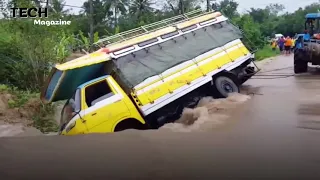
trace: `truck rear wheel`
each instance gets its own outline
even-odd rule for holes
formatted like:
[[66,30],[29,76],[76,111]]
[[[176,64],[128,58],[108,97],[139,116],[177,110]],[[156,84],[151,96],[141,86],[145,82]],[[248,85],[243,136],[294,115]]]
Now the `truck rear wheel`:
[[299,73],[303,73],[308,71],[308,62],[303,60],[303,54],[298,50],[296,50],[294,54],[294,73],[299,74]]
[[217,98],[224,98],[228,97],[228,94],[233,93],[239,93],[240,91],[239,84],[236,77],[230,73],[223,73],[219,75],[218,75],[215,77],[213,77],[213,86],[212,84],[213,92],[213,96]]

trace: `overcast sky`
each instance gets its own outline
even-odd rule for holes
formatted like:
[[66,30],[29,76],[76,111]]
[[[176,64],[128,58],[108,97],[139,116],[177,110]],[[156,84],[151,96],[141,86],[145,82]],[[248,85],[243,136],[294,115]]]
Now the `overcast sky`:
[[[279,3],[285,5],[286,9],[286,11],[292,12],[299,8],[299,7],[303,7],[310,4],[314,2],[319,2],[319,0],[235,0],[239,3],[239,7],[238,11],[240,12],[244,12],[244,11],[249,9],[252,7],[258,8],[262,8],[271,3]],[[80,6],[87,0],[65,0],[68,5]],[[79,10],[80,9],[74,8],[72,8],[74,12],[78,12]],[[154,0],[154,2],[162,2],[166,2],[163,0]]]

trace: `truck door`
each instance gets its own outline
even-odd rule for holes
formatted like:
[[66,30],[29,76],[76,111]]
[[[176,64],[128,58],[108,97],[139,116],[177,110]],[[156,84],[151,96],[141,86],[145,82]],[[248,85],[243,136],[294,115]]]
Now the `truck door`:
[[110,77],[106,79],[99,80],[86,86],[83,92],[85,103],[84,101],[86,107],[84,115],[86,116],[82,119],[86,119],[86,125],[89,132],[90,133],[108,132],[112,132],[112,127],[118,120],[122,118],[131,115],[124,101],[124,96],[120,91],[116,89],[121,88],[115,84],[115,81],[111,81]]

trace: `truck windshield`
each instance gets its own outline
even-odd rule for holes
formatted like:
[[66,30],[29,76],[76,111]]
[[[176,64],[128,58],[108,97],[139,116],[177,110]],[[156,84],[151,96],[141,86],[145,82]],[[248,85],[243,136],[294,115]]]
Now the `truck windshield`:
[[225,21],[220,23],[214,24],[174,38],[159,44],[151,46],[151,47],[137,51],[119,58],[115,61],[118,71],[119,76],[126,81],[126,84],[135,86],[148,78],[162,73],[172,67],[192,59],[213,49],[224,45],[234,40],[242,38],[242,35],[240,30],[227,21]]
[[69,122],[75,115],[77,113],[81,110],[80,95],[80,89],[77,89],[73,96],[73,97],[68,100],[67,101],[63,108],[61,113],[60,126],[63,126]]
[[320,19],[307,19],[305,25],[305,30],[307,30],[311,35],[315,34],[320,33],[320,23],[319,21]]

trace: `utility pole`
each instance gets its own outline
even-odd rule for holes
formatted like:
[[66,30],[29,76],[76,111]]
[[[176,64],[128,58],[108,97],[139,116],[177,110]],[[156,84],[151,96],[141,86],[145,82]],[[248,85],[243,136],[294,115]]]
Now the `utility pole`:
[[89,0],[89,5],[90,7],[89,12],[90,10],[89,15],[90,13],[89,17],[90,15],[89,19],[89,23],[90,31],[89,35],[90,41],[90,53],[92,50],[92,46],[94,42],[93,35],[94,37],[93,26],[93,22],[94,24],[93,17],[93,0]]
[[184,14],[184,4],[183,0],[179,0],[179,6],[181,15],[182,14]]
[[209,12],[211,8],[210,4],[210,0],[207,0],[207,12]]

